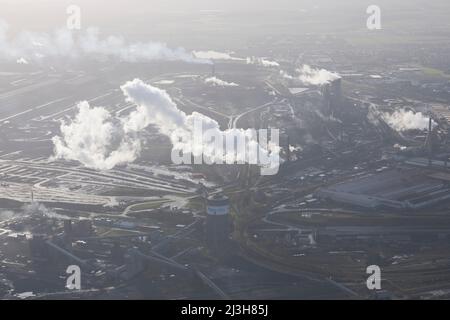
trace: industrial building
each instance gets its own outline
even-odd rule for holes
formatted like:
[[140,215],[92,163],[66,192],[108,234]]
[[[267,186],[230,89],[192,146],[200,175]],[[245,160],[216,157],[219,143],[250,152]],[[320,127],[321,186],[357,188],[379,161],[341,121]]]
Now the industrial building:
[[353,205],[374,209],[379,208],[418,209],[430,206],[446,200],[450,198],[450,187],[447,175],[438,174],[434,171],[430,170],[408,167],[400,167],[394,169],[358,177],[335,185],[329,186],[320,190],[317,195],[320,198]]
[[448,124],[449,122],[450,124],[450,110],[448,106],[438,105],[433,105],[431,108],[432,113],[434,117],[438,120],[440,120]]

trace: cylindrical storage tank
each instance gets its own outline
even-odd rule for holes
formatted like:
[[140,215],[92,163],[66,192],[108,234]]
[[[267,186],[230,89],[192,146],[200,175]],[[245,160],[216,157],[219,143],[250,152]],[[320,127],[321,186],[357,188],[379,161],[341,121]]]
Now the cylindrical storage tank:
[[207,214],[210,215],[215,216],[228,215],[230,210],[230,203],[229,198],[224,195],[217,194],[212,196],[208,197],[207,202]]
[[223,195],[218,194],[208,197],[207,201],[207,205],[206,230],[206,236],[207,246],[213,249],[225,248],[228,243],[230,233],[231,233],[230,204],[229,198]]

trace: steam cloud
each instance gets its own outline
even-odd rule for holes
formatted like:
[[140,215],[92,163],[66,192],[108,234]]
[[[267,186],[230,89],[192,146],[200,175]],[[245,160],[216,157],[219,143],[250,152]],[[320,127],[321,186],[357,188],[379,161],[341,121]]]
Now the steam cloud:
[[[429,118],[420,112],[415,113],[410,110],[400,109],[402,110],[398,110],[391,114],[385,112],[383,115],[384,120],[394,129],[398,131],[404,131],[416,129],[417,130],[424,130],[428,128],[429,124]],[[433,121],[433,127],[435,124]]]
[[171,49],[165,43],[155,42],[138,42],[129,44],[121,37],[113,36],[109,36],[103,39],[99,38],[99,30],[95,28],[89,28],[82,33],[74,32],[66,28],[62,28],[52,33],[39,33],[24,31],[13,38],[8,38],[8,25],[4,22],[0,20],[0,59],[15,61],[19,63],[34,61],[41,61],[46,58],[68,58],[73,59],[82,57],[101,58],[113,58],[128,62],[142,62],[154,60],[162,60],[173,61],[178,60],[193,63],[211,63],[208,60],[194,57],[194,55],[182,48]]
[[265,58],[255,57],[247,57],[246,62],[247,60],[247,64],[252,64],[261,66],[266,67],[278,67],[280,66],[278,62],[269,60]]
[[[258,143],[251,130],[236,129],[220,130],[219,124],[214,120],[202,114],[195,112],[189,115],[180,110],[165,91],[147,84],[138,79],[122,84],[121,89],[127,101],[136,105],[136,109],[126,117],[117,118],[112,116],[105,108],[99,107],[91,108],[87,102],[80,103],[78,115],[70,124],[62,123],[61,128],[62,137],[53,137],[55,154],[54,159],[58,158],[78,161],[89,167],[102,170],[111,169],[117,165],[133,162],[139,154],[141,144],[138,133],[150,125],[154,126],[163,134],[170,138],[173,146],[173,150],[196,156],[202,156],[212,161],[220,161],[231,158],[241,162],[247,162],[263,152],[271,159],[271,163],[278,163],[279,147],[268,144],[267,149]],[[216,136],[233,141],[236,137],[240,137],[248,141],[248,150],[243,154],[216,154],[215,141],[206,141],[202,138],[196,139],[197,133],[195,124],[201,123],[203,130],[211,132]]]
[[284,70],[280,70],[280,73],[281,77],[286,78],[284,79],[293,80],[297,78],[289,74],[285,71]]
[[280,74],[285,78],[291,80],[297,79],[301,81],[307,85],[314,85],[319,86],[328,84],[335,80],[340,79],[340,76],[336,73],[331,72],[325,69],[319,69],[313,68],[308,65],[304,65],[300,68],[296,69],[297,75],[295,76],[290,75],[284,71],[280,71]]
[[32,203],[24,205],[22,208],[24,214],[32,215],[35,214],[39,214],[48,218],[52,218],[64,220],[70,219],[66,216],[64,216],[54,212],[54,211],[48,208],[44,205],[37,202],[32,202]]
[[205,83],[213,86],[230,87],[235,87],[239,86],[239,85],[233,82],[228,82],[220,79],[216,77],[210,77],[205,79]]
[[82,163],[87,167],[102,170],[106,170],[111,169],[117,165],[134,161],[138,155],[141,147],[139,139],[135,139],[135,134],[130,130],[126,131],[126,119],[115,119],[104,107],[96,107],[92,108],[86,100],[78,104],[78,113],[75,119],[70,123],[62,122],[60,129],[63,138],[59,137],[52,137],[55,153],[54,159],[61,158],[75,160]]
[[37,202],[32,202],[32,203],[24,205],[22,208],[24,214],[28,214],[32,215],[33,214],[40,214],[48,218],[65,219],[67,219],[67,217],[56,213],[48,208],[42,204]]
[[307,84],[316,85],[322,85],[327,84],[331,82],[340,78],[340,76],[336,73],[334,73],[324,69],[317,69],[313,68],[308,65],[303,65],[303,67],[297,71],[300,73],[300,79],[303,83]]
[[211,50],[207,51],[194,51],[193,54],[195,58],[205,60],[235,60],[240,61],[244,59],[234,57],[229,53],[220,52]]
[[18,59],[17,59],[16,63],[19,64],[28,64],[28,61],[26,59],[22,58]]
[[25,215],[31,215],[38,214],[49,218],[64,219],[68,219],[68,217],[59,214],[48,208],[44,205],[37,202],[31,202],[33,203],[26,204],[22,206],[20,211],[14,212],[10,210],[0,211],[0,221],[8,220],[14,217]]

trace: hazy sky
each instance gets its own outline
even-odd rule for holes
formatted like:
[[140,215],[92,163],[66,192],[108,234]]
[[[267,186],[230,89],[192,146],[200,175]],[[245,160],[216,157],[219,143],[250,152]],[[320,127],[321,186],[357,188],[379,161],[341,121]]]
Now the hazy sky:
[[[260,30],[261,34],[267,32],[267,26],[275,26],[269,31],[286,33],[286,29],[276,28],[283,24],[291,26],[306,33],[316,30],[331,32],[338,30],[346,32],[365,27],[366,8],[375,3],[381,7],[384,26],[411,31],[427,31],[433,26],[443,30],[448,29],[450,12],[450,0],[23,0],[0,0],[0,17],[11,25],[10,32],[23,30],[48,31],[65,25],[67,17],[65,10],[69,4],[79,5],[82,10],[82,26],[96,26],[111,33],[126,33],[140,35],[156,36],[163,41],[172,37],[193,37],[193,32],[205,33],[217,30],[235,29],[235,34],[248,32],[253,27],[252,33],[258,32],[258,26],[264,26]],[[206,10],[221,10],[220,17],[207,17]],[[297,21],[299,26],[293,26]]]
[[36,19],[42,13],[53,14],[62,10],[70,4],[75,4],[79,5],[89,12],[95,12],[99,15],[114,15],[140,13],[144,12],[148,14],[164,11],[168,12],[187,11],[214,10],[250,11],[261,10],[275,10],[279,9],[290,10],[301,10],[315,7],[325,12],[335,11],[337,13],[348,11],[358,10],[372,4],[376,4],[385,7],[386,10],[397,10],[422,9],[426,11],[436,8],[450,8],[450,1],[446,0],[336,0],[37,0],[0,0],[1,9],[0,16],[8,15],[25,16],[35,16]]

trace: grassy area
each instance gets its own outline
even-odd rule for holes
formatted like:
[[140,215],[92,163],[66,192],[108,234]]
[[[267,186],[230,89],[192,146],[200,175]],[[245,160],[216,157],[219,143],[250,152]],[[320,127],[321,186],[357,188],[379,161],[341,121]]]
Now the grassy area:
[[438,77],[443,78],[450,79],[450,75],[445,73],[444,71],[438,69],[427,67],[422,67],[422,71],[425,75],[433,77]]

